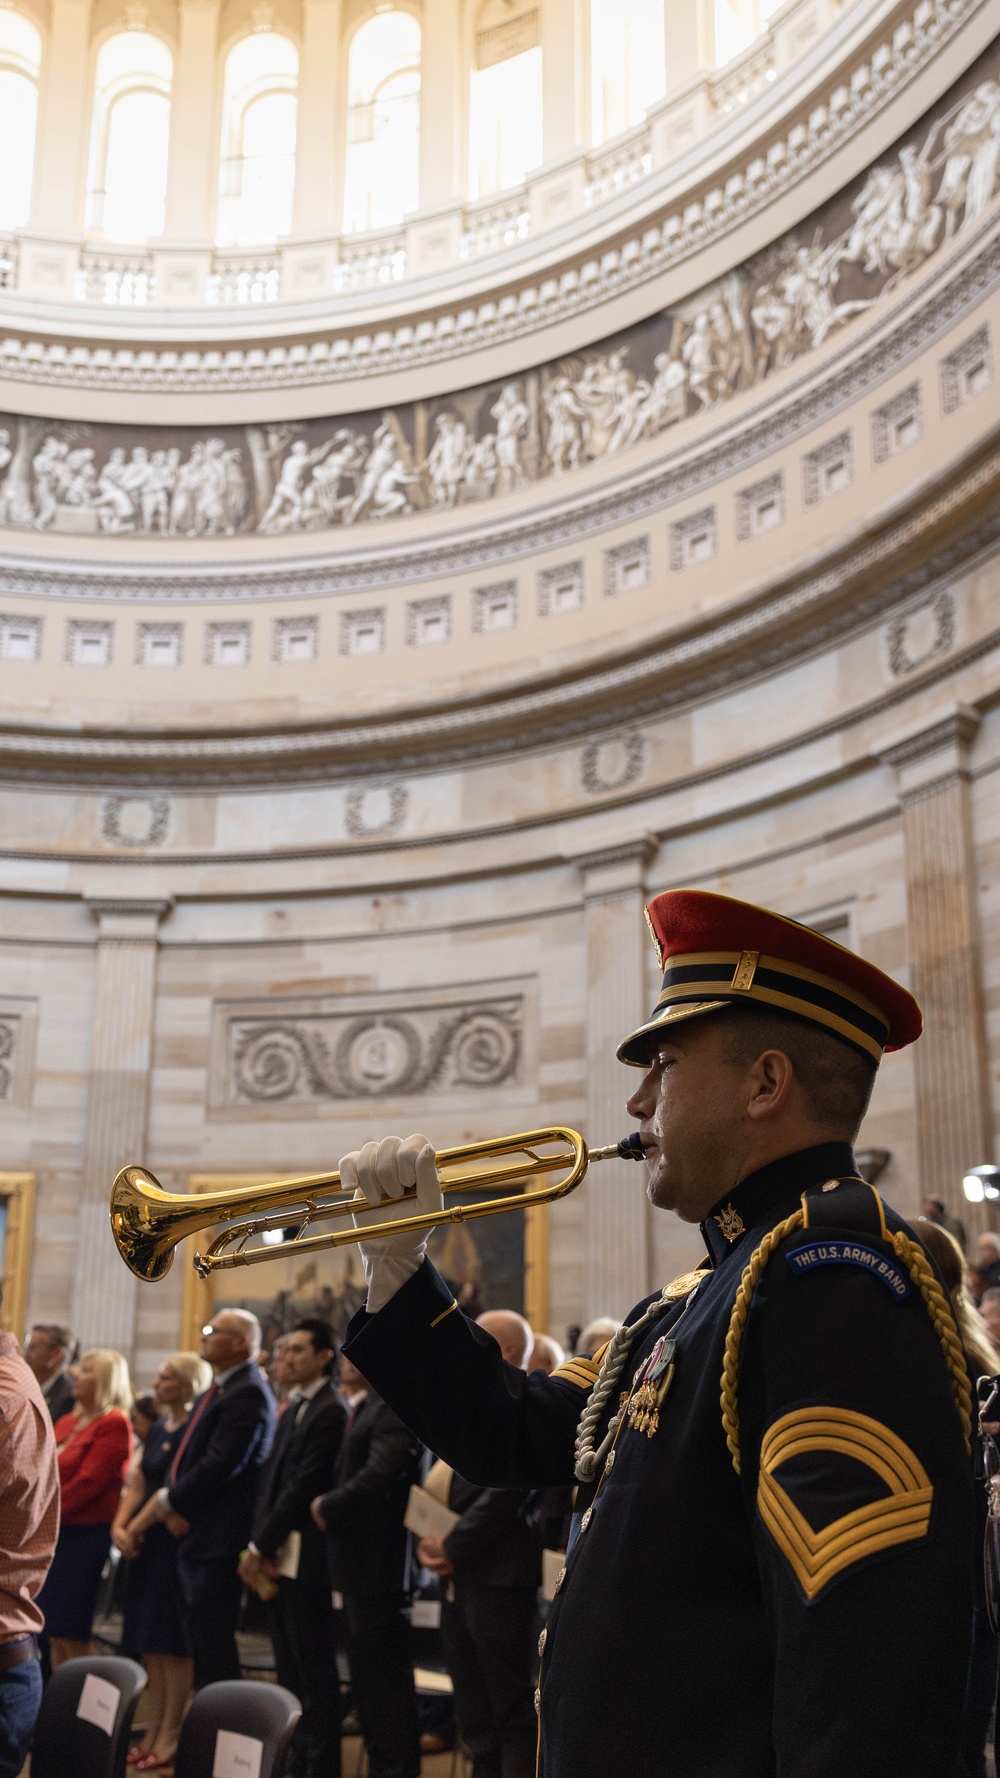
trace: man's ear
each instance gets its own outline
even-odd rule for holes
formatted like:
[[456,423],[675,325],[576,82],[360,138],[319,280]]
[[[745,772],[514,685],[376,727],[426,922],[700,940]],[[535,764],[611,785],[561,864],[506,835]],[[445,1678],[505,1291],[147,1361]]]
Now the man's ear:
[[761,1053],[751,1069],[751,1088],[747,1106],[747,1115],[755,1121],[762,1121],[778,1115],[788,1104],[795,1085],[794,1067],[787,1055],[779,1049],[768,1049]]

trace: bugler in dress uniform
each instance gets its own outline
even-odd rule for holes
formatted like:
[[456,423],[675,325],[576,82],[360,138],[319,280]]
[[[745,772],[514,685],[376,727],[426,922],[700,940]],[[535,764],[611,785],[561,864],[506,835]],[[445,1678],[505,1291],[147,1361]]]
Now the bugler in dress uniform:
[[[540,1772],[550,1778],[952,1778],[970,1647],[972,1544],[969,1381],[949,1303],[920,1243],[858,1174],[849,1141],[823,1141],[773,1156],[705,1200],[703,1265],[637,1306],[605,1353],[527,1377],[503,1364],[495,1344],[457,1312],[448,1288],[426,1259],[375,1315],[361,1311],[350,1326],[344,1351],[421,1438],[472,1482],[513,1488],[579,1481],[573,1539],[547,1625],[540,1679]],[[827,1033],[832,1070],[913,1042],[922,1029],[918,1006],[896,983],[826,938],[765,911],[703,892],[661,895],[647,911],[665,975],[652,1018],[622,1042],[619,1058],[651,1071],[631,1103],[650,1132],[658,1128],[651,1095],[685,1048],[675,1029],[705,1014],[735,1030],[734,1006],[793,1016],[787,1030]],[[651,1194],[660,1153],[649,1148]]]

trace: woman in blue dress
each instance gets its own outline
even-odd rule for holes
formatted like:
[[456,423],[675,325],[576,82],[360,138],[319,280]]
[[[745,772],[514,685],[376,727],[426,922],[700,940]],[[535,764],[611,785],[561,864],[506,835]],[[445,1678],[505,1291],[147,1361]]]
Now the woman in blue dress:
[[193,1667],[183,1627],[176,1578],[176,1540],[163,1524],[156,1524],[137,1538],[128,1527],[149,1497],[166,1484],[189,1421],[195,1400],[211,1381],[210,1367],[193,1353],[181,1353],[164,1362],[156,1376],[154,1391],[161,1415],[144,1441],[140,1462],[130,1473],[112,1529],[112,1541],[128,1560],[121,1652],[142,1660],[148,1671],[147,1724],[140,1744],[128,1755],[128,1764],[140,1772],[171,1765],[192,1686]]

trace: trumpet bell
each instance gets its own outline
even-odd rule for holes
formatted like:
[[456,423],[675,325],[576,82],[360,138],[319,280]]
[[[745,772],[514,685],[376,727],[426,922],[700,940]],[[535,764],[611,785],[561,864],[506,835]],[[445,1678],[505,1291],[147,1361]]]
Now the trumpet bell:
[[113,1235],[122,1258],[136,1277],[144,1281],[157,1281],[163,1278],[171,1267],[177,1242],[181,1237],[177,1229],[178,1209],[176,1197],[164,1191],[152,1174],[139,1165],[128,1165],[120,1171],[114,1182],[110,1212]]

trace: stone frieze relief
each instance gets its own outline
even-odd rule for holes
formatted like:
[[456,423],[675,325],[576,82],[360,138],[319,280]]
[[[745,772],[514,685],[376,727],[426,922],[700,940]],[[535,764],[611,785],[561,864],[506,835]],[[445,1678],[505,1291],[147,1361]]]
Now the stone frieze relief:
[[431,1092],[472,1093],[517,1083],[523,1043],[524,1000],[521,994],[449,1004],[428,1004],[393,1010],[381,1007],[368,1012],[320,1012],[295,1016],[231,1017],[227,1023],[227,1102],[235,1106],[354,1100]]
[[318,533],[471,506],[545,479],[560,479],[591,463],[610,460],[757,385],[817,349],[854,317],[875,307],[988,208],[1000,183],[1000,45],[994,43],[933,111],[878,164],[803,224],[690,300],[570,357],[548,363],[511,382],[474,387],[442,399],[327,420],[214,429],[111,426],[0,415],[0,525],[14,529],[163,539]]

